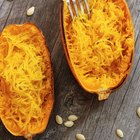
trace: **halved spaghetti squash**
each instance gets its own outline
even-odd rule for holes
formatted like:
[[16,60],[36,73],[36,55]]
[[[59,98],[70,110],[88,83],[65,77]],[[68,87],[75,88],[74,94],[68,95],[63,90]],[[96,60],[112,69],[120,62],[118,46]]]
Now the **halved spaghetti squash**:
[[87,91],[91,93],[97,93],[99,97],[99,101],[107,98],[113,89],[115,89],[121,85],[124,81],[130,72],[130,69],[132,61],[134,49],[134,31],[130,13],[127,4],[125,0],[88,0],[89,5],[90,9],[90,18],[85,14],[80,14],[72,20],[66,3],[64,0],[61,13],[61,22],[62,20],[61,28],[63,36],[63,44],[66,56],[70,67],[73,74],[82,87]]
[[1,34],[0,39],[0,117],[5,126],[13,135],[18,136],[31,137],[31,136],[41,132],[45,129],[48,123],[51,112],[53,107],[54,97],[52,71],[50,57],[49,52],[46,45],[45,40],[40,30],[34,25],[30,23],[27,23],[22,25],[10,25],[5,28]]

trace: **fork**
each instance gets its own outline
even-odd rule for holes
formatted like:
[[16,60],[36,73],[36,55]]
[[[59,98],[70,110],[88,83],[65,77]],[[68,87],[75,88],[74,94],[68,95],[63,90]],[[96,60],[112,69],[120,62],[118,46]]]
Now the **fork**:
[[[78,10],[78,6],[76,2],[76,0],[72,0],[72,4],[71,5],[71,0],[66,0],[70,14],[73,20],[74,16],[74,13],[76,13],[76,16],[80,15],[79,14]],[[85,13],[83,3],[82,5],[82,0],[78,0],[78,3],[80,7],[81,13],[84,14]],[[90,12],[88,2],[87,0],[84,0],[84,2],[88,16],[89,17],[90,16]],[[72,5],[73,4],[74,9],[73,11]],[[75,12],[74,11],[75,9]]]

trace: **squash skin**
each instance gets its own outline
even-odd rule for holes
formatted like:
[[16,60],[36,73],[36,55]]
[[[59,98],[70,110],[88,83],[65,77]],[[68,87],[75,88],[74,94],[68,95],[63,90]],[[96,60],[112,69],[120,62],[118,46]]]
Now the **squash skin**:
[[[64,18],[64,3],[62,0],[61,5],[60,21],[60,27],[62,35],[62,39],[63,47],[67,61],[73,75],[78,83],[83,89],[89,93],[93,94],[94,93],[98,95],[98,100],[103,100],[107,99],[112,92],[112,91],[116,90],[122,86],[124,84],[128,77],[131,70],[134,57],[134,49],[133,49],[131,57],[131,60],[129,65],[130,65],[127,71],[129,73],[125,75],[127,76],[123,77],[123,78],[120,82],[119,84],[112,88],[106,89],[108,90],[95,91],[91,89],[90,89],[83,84],[82,81],[80,81],[76,73],[75,72],[75,71],[70,60],[70,58],[67,47],[66,39],[65,35]],[[122,0],[122,4],[124,5],[128,16],[130,21],[132,22],[132,19],[131,16],[129,8],[126,1],[124,0]],[[133,29],[132,33],[133,35],[133,41],[134,39],[134,28],[133,23],[132,23]],[[134,47],[134,44],[133,45]]]
[[3,123],[7,129],[10,133],[16,136],[23,136],[28,139],[32,139],[33,136],[37,134],[42,133],[46,128],[48,124],[51,113],[53,108],[54,100],[54,87],[53,72],[51,64],[50,54],[45,41],[45,39],[42,33],[37,26],[32,23],[26,23],[24,24],[19,25],[17,24],[12,24],[6,27],[7,28],[11,27],[18,28],[23,28],[28,26],[34,28],[42,39],[43,43],[44,41],[44,46],[46,46],[47,47],[42,48],[44,52],[43,54],[47,59],[49,63],[50,79],[48,79],[52,82],[50,83],[51,85],[51,90],[50,90],[48,95],[46,96],[45,96],[47,100],[46,102],[46,100],[43,102],[43,106],[44,110],[43,111],[45,112],[45,116],[42,121],[40,126],[39,126],[35,128],[31,126],[33,125],[29,125],[29,127],[24,131],[20,131],[20,127],[15,127],[11,128],[9,124],[13,123],[11,122],[6,120],[4,116],[0,116]]

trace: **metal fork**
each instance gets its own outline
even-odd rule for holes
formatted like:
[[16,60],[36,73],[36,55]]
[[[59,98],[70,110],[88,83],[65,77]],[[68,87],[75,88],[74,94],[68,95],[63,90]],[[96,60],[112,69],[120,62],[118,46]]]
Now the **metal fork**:
[[[76,17],[77,16],[79,15],[78,8],[76,1],[77,0],[72,0],[72,3],[71,5],[71,1],[70,3],[71,0],[67,0],[66,0],[70,14],[73,20],[74,16],[74,13],[76,13]],[[78,3],[80,7],[81,13],[84,14],[85,13],[84,8],[82,2],[82,0],[78,0]],[[84,2],[88,16],[90,17],[90,13],[89,6],[87,0],[84,0]],[[72,5],[73,3],[74,10],[73,11]],[[75,9],[75,12],[74,11]]]

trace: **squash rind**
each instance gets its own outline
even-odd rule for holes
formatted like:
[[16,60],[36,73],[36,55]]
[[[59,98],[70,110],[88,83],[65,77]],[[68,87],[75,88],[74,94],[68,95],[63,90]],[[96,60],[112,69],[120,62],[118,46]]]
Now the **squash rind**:
[[[108,89],[104,90],[104,95],[101,91],[100,93],[100,89],[99,91],[93,90],[85,86],[81,80],[80,82],[80,80],[72,65],[69,54],[67,47],[68,47],[67,45],[65,32],[64,21],[65,20],[64,17],[65,12],[64,9],[64,2],[61,3],[61,8],[60,23],[61,28],[62,36],[63,47],[67,61],[72,72],[72,73],[77,81],[83,89],[90,93],[94,93],[98,94],[98,99],[101,100],[107,99],[109,95],[112,91],[117,89],[123,85],[123,84],[126,80],[129,75],[130,71],[132,66],[134,53],[134,48],[131,55],[131,59],[128,70],[127,69],[127,73],[125,77],[123,77],[123,78],[120,82],[119,84],[114,87],[112,87]],[[123,0],[122,3],[125,6],[126,10],[127,13],[129,18],[130,22],[132,22],[131,15],[127,4],[125,0]],[[133,32],[132,30],[133,37],[133,41],[134,39],[134,28],[133,26]],[[134,44],[133,45],[134,47]]]
[[[7,26],[2,33],[2,36],[6,29],[6,31],[10,31],[12,29],[10,28],[21,29],[24,33],[24,29],[26,30],[28,28],[33,28],[33,30],[37,33],[44,43],[43,46],[37,46],[44,50],[43,53],[45,59],[44,60],[45,64],[47,62],[49,64],[49,68],[48,69],[50,77],[45,77],[50,79],[51,90],[50,88],[49,91],[45,91],[49,93],[48,95],[46,94],[44,98],[45,100],[43,102],[43,109],[44,115],[45,117],[40,121],[40,125],[38,125],[35,129],[34,126],[30,122],[24,130],[22,130],[18,125],[17,126],[15,122],[11,120],[7,120],[3,114],[0,115],[2,121],[5,126],[10,133],[16,136],[25,136],[25,137],[29,135],[32,137],[33,136],[44,131],[49,121],[50,116],[53,108],[54,98],[54,89],[53,74],[51,64],[50,56],[49,51],[45,42],[45,39],[42,33],[34,24],[30,23],[25,23],[20,25],[14,24]],[[47,76],[46,73],[45,75]],[[48,67],[47,65],[46,67]],[[47,87],[47,85],[45,86]],[[45,89],[47,90],[49,89]],[[30,41],[30,38],[29,39]]]

